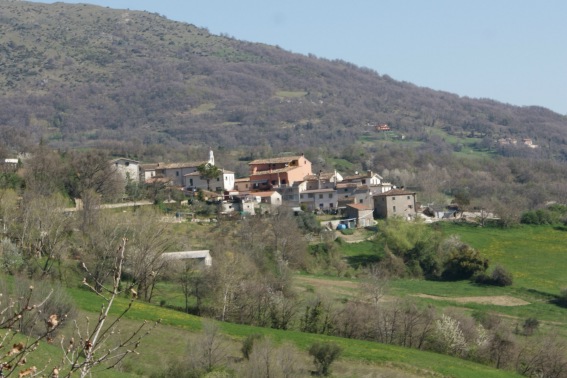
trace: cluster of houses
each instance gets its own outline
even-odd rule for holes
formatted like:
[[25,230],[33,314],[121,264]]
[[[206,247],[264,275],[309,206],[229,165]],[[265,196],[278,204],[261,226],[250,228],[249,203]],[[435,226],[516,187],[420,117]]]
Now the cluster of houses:
[[161,183],[179,188],[189,195],[200,192],[209,200],[217,203],[222,213],[239,212],[243,214],[251,214],[269,212],[280,206],[287,206],[296,211],[309,211],[342,214],[344,219],[339,222],[349,227],[364,227],[372,224],[374,218],[384,218],[399,216],[410,219],[416,216],[416,197],[414,192],[394,187],[391,183],[385,182],[381,176],[371,170],[343,177],[338,171],[312,173],[312,164],[304,155],[278,157],[254,160],[249,163],[249,176],[244,178],[235,178],[234,172],[219,168],[215,178],[204,178],[199,168],[205,165],[215,166],[213,151],[210,151],[208,160],[199,162],[141,164],[134,160],[123,158],[116,159],[111,162],[122,176],[131,180],[149,183]]

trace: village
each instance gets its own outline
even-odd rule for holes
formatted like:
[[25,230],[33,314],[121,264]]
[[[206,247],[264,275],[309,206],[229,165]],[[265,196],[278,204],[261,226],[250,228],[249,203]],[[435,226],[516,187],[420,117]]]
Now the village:
[[331,172],[313,172],[311,162],[303,155],[278,157],[254,160],[249,163],[249,176],[244,178],[235,178],[235,173],[216,166],[212,149],[208,160],[194,162],[141,164],[137,161],[125,158],[114,159],[112,163],[118,173],[125,179],[151,184],[160,183],[184,192],[189,197],[200,195],[204,199],[217,205],[219,214],[231,214],[250,215],[270,213],[279,207],[284,206],[295,212],[304,211],[337,215],[336,219],[328,222],[323,226],[333,229],[367,227],[373,225],[375,218],[401,217],[408,220],[415,218],[417,213],[416,193],[393,185],[371,170],[344,176],[335,170]]

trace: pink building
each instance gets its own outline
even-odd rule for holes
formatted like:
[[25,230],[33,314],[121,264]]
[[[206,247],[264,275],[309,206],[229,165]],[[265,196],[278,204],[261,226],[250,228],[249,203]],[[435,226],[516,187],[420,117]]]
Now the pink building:
[[304,177],[312,174],[311,169],[311,162],[302,155],[300,156],[283,157],[255,160],[249,163],[250,171],[250,188],[253,190],[269,190],[273,188],[290,186],[297,182],[303,181]]

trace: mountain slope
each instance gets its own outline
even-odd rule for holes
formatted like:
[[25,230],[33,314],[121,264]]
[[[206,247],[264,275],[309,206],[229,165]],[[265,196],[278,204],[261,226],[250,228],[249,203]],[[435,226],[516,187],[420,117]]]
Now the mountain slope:
[[222,146],[227,148],[265,146],[284,151],[291,144],[295,150],[321,144],[332,148],[357,141],[372,130],[368,124],[385,123],[408,139],[423,139],[432,129],[441,129],[449,135],[471,135],[495,140],[500,137],[531,137],[535,143],[551,148],[555,156],[561,157],[567,142],[567,118],[540,107],[516,107],[489,100],[475,100],[403,83],[342,61],[332,61],[290,53],[277,47],[251,43],[214,35],[188,24],[168,20],[156,14],[83,5],[6,2],[0,6],[0,72],[1,104],[0,124],[6,144],[16,146],[43,138],[60,147],[97,146],[132,149],[155,144],[164,144],[172,148],[180,148],[185,144]]

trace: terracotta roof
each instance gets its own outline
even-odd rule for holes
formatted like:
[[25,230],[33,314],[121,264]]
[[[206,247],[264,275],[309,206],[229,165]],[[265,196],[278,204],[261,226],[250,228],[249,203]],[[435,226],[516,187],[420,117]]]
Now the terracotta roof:
[[368,171],[367,173],[358,174],[354,175],[346,176],[342,179],[347,181],[350,180],[362,179],[376,177],[382,179],[382,177],[376,173],[372,172],[371,171],[369,175]]
[[187,168],[191,168],[200,166],[200,165],[208,163],[208,161],[197,161],[193,162],[173,163],[158,163],[156,168],[163,169],[172,169]]
[[277,169],[268,170],[262,171],[258,171],[252,174],[251,173],[251,177],[259,175],[270,174],[278,173],[282,173],[290,171],[301,167],[293,166],[288,166],[288,167]]
[[348,207],[351,207],[356,209],[359,210],[373,210],[373,208],[369,206],[364,204],[353,203],[345,205]]
[[405,195],[415,195],[415,192],[409,191],[402,189],[392,189],[383,193],[378,194],[375,196],[386,196]]
[[249,163],[249,165],[258,164],[270,164],[285,163],[289,163],[295,160],[298,160],[305,156],[292,156],[288,157],[280,157],[264,159],[260,159],[254,160]]
[[153,170],[157,168],[159,164],[157,163],[150,163],[146,164],[140,164],[139,167],[145,170]]
[[[199,176],[202,174],[198,171],[196,171],[184,175],[184,177],[191,176]],[[222,170],[221,176],[223,174],[234,174],[234,172],[226,170]]]
[[253,196],[264,197],[271,197],[274,193],[278,193],[275,191],[265,191],[261,192],[254,192],[248,193]]
[[247,178],[241,178],[235,179],[235,182],[248,182],[250,181],[250,177],[245,177]]

